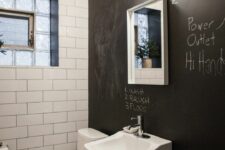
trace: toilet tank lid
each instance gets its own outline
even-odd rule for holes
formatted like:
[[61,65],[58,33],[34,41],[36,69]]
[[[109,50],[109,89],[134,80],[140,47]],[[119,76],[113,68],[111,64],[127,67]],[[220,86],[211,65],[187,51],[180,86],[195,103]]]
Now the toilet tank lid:
[[91,128],[86,128],[78,130],[78,132],[79,134],[92,139],[99,139],[107,137],[108,135],[105,134],[101,132]]

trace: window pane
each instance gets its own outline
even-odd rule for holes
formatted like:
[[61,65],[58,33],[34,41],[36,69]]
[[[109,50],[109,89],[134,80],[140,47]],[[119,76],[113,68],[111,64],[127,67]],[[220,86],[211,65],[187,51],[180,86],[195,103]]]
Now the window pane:
[[46,52],[37,52],[36,55],[36,66],[50,66],[50,53]]
[[48,32],[49,34],[50,30],[50,18],[48,17],[37,16],[36,19],[36,25],[37,31],[46,32]]
[[26,51],[17,51],[16,54],[16,65],[27,66],[31,66],[32,64],[32,52]]
[[11,8],[12,9],[14,5],[14,0],[0,0],[0,7],[7,8]]
[[13,52],[11,51],[6,51],[5,53],[1,53],[0,51],[0,65],[12,65],[13,63]]
[[36,49],[39,50],[50,51],[50,36],[48,35],[40,34],[36,34]]
[[34,1],[35,0],[16,0],[16,9],[18,9],[28,11],[33,11]]
[[28,18],[18,18],[12,17],[0,16],[0,35],[2,35],[1,39],[3,40],[6,45],[13,45],[28,46],[28,36],[29,22]]
[[36,0],[36,9],[37,13],[50,14],[50,0]]

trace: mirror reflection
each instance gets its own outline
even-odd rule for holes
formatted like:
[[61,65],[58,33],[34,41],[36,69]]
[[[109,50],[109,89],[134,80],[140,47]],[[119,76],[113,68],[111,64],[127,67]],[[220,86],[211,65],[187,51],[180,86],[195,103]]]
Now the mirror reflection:
[[161,68],[161,17],[161,11],[159,10],[151,9],[147,8],[143,8],[134,12],[134,24],[135,44],[135,56],[136,62],[135,67],[138,68]]
[[128,84],[135,84],[158,85],[168,85],[168,60],[167,27],[167,0],[149,0],[132,8],[127,10],[127,22],[128,38],[127,36],[128,42]]

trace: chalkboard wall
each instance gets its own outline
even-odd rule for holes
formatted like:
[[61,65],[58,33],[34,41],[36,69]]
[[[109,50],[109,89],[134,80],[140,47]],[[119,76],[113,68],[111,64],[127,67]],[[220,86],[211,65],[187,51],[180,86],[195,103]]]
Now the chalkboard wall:
[[145,123],[145,131],[173,141],[173,150],[210,150],[225,149],[225,15],[225,0],[174,0],[168,1],[169,35],[169,86],[133,85],[127,85],[127,53],[126,10],[145,0],[89,0],[90,15],[89,30],[89,95],[89,126],[95,128],[108,134],[112,134],[120,130],[126,125],[134,123],[130,121],[130,117],[139,114],[144,115]]

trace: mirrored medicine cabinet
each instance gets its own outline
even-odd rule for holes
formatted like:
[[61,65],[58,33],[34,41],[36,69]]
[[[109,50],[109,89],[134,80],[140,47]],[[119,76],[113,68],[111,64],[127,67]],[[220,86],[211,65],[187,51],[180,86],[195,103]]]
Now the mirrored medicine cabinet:
[[127,29],[128,33],[127,37],[128,41],[128,84],[133,84],[156,85],[168,85],[168,43],[167,20],[167,0],[149,0],[145,2],[127,10]]

